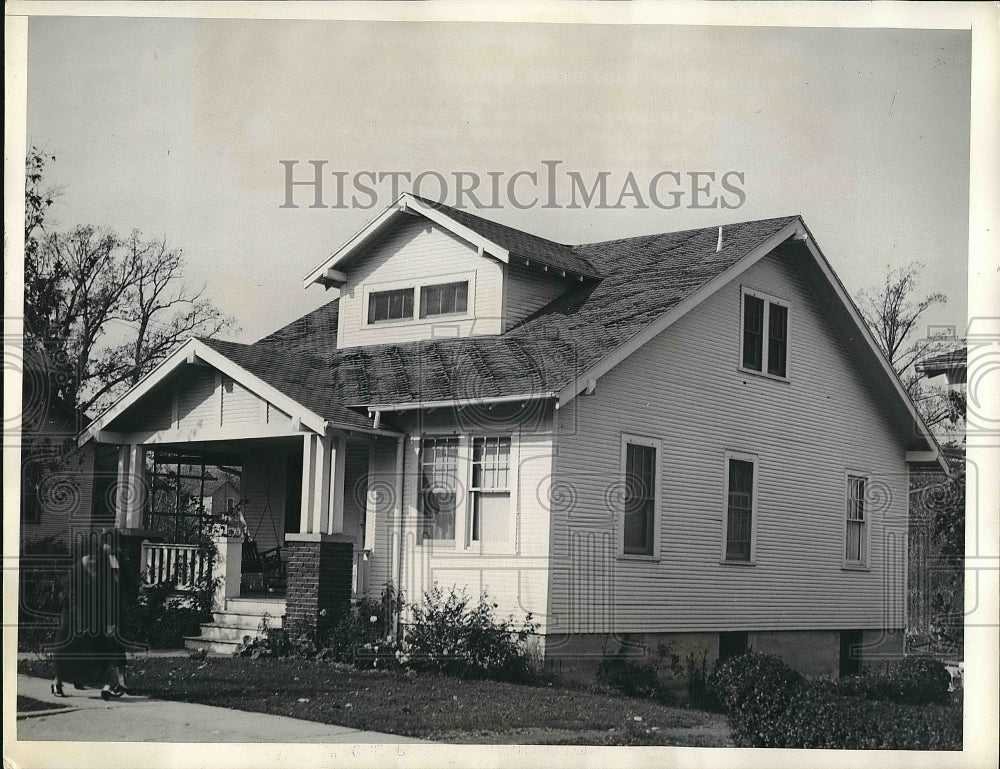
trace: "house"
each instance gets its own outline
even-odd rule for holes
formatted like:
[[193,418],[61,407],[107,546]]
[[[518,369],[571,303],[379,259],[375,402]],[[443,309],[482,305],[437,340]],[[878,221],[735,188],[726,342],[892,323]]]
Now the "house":
[[966,436],[967,348],[963,346],[932,355],[916,362],[914,368],[916,373],[927,380],[927,386],[931,393],[937,393],[947,410],[951,410],[951,417],[943,420],[932,428],[936,439],[942,443],[953,444],[963,444]]
[[80,429],[87,421],[83,414],[52,397],[50,376],[45,367],[28,363],[22,378],[22,417],[20,431],[21,460],[20,539],[22,552],[45,546],[40,541],[47,540],[68,547],[75,533],[114,523],[114,511],[105,503],[100,469],[105,464],[108,451],[92,443],[77,446],[75,439]]
[[213,485],[206,489],[206,495],[202,500],[202,507],[207,515],[218,515],[224,513],[232,513],[241,499],[238,483],[228,476],[216,481]]
[[[164,447],[229,454],[241,466],[247,517],[270,516],[287,565],[288,587],[281,607],[289,625],[323,628],[335,615],[327,609],[354,592],[376,596],[390,582],[415,601],[434,584],[490,594],[501,614],[534,615],[544,658],[565,674],[590,669],[605,653],[667,641],[679,655],[726,656],[747,647],[778,654],[805,672],[831,674],[901,652],[905,609],[908,471],[941,462],[939,449],[800,216],[794,216],[575,246],[560,244],[406,193],[306,276],[305,285],[339,289],[337,299],[251,345],[192,338],[82,432],[80,442],[120,444],[118,526],[141,530],[143,452]],[[267,609],[229,594],[225,604],[245,612]]]

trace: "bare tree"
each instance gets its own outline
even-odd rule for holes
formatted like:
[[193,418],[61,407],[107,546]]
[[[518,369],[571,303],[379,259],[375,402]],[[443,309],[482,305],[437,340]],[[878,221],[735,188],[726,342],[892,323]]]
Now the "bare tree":
[[45,226],[45,217],[54,195],[43,187],[44,167],[53,157],[33,147],[26,160],[25,281],[25,347],[34,367],[44,369],[49,400],[86,412],[102,407],[142,377],[169,354],[176,344],[193,335],[214,337],[233,325],[204,295],[204,288],[192,289],[185,282],[183,252],[169,247],[165,239],[145,239],[138,230],[125,237],[86,224],[65,232],[50,232]]
[[861,290],[856,298],[860,313],[929,427],[956,417],[955,405],[943,390],[926,386],[914,368],[916,362],[942,350],[944,346],[941,341],[920,334],[919,320],[930,307],[947,302],[947,296],[936,292],[916,300],[917,281],[922,265],[912,263],[905,267],[887,271],[883,284],[877,291]]

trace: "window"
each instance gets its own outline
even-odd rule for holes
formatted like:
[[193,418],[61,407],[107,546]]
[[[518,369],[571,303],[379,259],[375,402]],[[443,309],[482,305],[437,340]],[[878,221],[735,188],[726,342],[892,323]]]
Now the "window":
[[621,454],[622,481],[624,501],[619,528],[619,555],[658,558],[659,554],[658,528],[657,524],[658,502],[660,440],[639,436],[623,435]]
[[475,437],[472,443],[472,480],[470,488],[472,515],[470,541],[482,543],[507,543],[510,538],[510,465],[511,438],[507,437]]
[[454,540],[458,481],[457,474],[459,439],[455,437],[442,438],[428,438],[421,441],[420,462],[421,475],[420,494],[420,540]]
[[769,374],[776,377],[787,378],[788,329],[788,306],[774,299],[756,294],[744,289],[743,299],[741,367],[745,369]]
[[390,320],[413,319],[414,288],[409,288],[372,292],[368,298],[368,324]]
[[840,663],[839,674],[841,678],[861,673],[861,665],[863,634],[861,630],[845,630],[840,632]]
[[867,565],[867,525],[865,505],[866,480],[863,476],[848,475],[847,482],[847,499],[845,545],[845,563],[852,565]]
[[467,312],[468,294],[468,281],[425,286],[421,286],[420,305],[420,318],[450,314],[463,314]]
[[741,655],[748,651],[748,634],[745,630],[735,632],[724,632],[719,634],[719,661],[721,662],[733,657]]
[[724,560],[736,562],[752,562],[754,554],[753,533],[755,497],[755,458],[748,455],[727,455],[726,500],[726,511]]

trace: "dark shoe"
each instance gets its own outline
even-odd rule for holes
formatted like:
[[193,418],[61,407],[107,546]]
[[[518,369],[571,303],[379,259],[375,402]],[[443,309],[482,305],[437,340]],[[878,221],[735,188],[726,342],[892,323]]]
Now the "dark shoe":
[[117,699],[124,695],[125,691],[124,687],[117,685],[113,686],[106,686],[101,690],[101,700],[108,701],[113,698]]
[[65,698],[67,695],[64,693],[63,688],[61,683],[58,684],[53,682],[50,686],[50,690],[52,695],[56,697]]
[[83,685],[78,683],[74,683],[73,685],[74,689],[79,690],[85,690],[86,686]]

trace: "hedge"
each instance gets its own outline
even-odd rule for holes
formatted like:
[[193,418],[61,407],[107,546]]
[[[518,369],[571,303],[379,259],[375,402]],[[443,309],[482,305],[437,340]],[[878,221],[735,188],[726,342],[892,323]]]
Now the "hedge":
[[[960,750],[962,746],[962,705],[915,705],[843,695],[835,682],[823,680],[807,680],[775,657],[750,653],[725,661],[712,677],[710,685],[727,711],[735,743],[741,747],[936,750]],[[936,678],[932,666],[908,666],[906,673],[916,678],[923,671]]]

